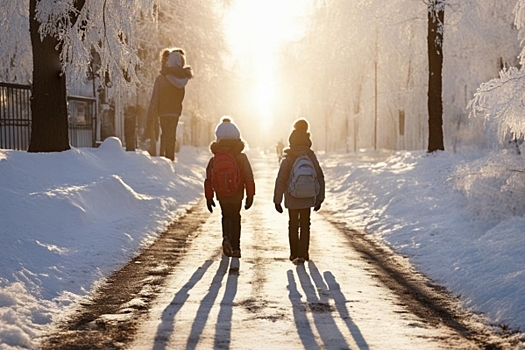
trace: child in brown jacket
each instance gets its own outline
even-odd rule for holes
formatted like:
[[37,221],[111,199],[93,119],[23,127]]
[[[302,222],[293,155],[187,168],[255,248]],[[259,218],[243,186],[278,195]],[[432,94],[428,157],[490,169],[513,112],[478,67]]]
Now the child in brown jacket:
[[[283,212],[281,204],[284,195],[284,205],[288,209],[289,219],[289,225],[288,229],[290,249],[290,255],[289,259],[296,264],[309,260],[310,220],[311,208],[313,207],[314,211],[318,211],[325,198],[325,186],[324,175],[314,152],[310,148],[312,144],[308,130],[309,126],[305,119],[298,119],[293,126],[294,128],[289,137],[289,143],[290,147],[284,151],[284,155],[281,162],[275,184],[273,201],[276,209],[279,213]],[[294,170],[297,174],[295,163],[302,156],[302,168],[310,168],[310,172],[309,177],[314,179],[314,189],[305,189],[302,194],[300,189],[296,191],[292,181]]]

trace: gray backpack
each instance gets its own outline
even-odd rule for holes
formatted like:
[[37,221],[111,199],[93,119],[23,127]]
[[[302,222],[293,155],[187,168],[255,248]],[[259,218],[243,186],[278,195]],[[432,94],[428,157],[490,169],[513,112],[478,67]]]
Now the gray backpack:
[[315,197],[319,194],[320,188],[319,182],[317,178],[316,170],[310,158],[305,155],[301,155],[294,161],[288,182],[288,191],[293,197],[300,198],[308,198]]

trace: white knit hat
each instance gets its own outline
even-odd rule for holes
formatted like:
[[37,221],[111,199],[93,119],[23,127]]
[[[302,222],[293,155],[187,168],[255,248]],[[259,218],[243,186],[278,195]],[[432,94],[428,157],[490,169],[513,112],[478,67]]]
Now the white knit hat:
[[230,117],[223,117],[220,124],[217,125],[215,132],[216,137],[217,141],[225,139],[237,140],[241,138],[239,130]]
[[185,61],[183,56],[178,52],[174,51],[169,54],[169,55],[165,63],[167,67],[182,67],[185,65]]

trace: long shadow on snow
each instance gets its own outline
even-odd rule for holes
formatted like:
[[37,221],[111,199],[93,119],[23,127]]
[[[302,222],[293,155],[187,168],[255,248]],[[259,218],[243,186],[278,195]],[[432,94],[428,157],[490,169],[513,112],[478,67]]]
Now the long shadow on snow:
[[[337,348],[346,349],[350,348],[343,335],[339,329],[333,317],[326,286],[322,278],[316,280],[316,285],[315,287],[310,276],[306,270],[305,265],[297,265],[297,273],[303,290],[306,295],[307,308],[311,310],[315,325],[322,340],[326,348],[330,348],[337,343]],[[309,265],[310,266],[314,265],[310,260]],[[316,290],[320,291],[318,297]]]
[[237,292],[239,272],[239,259],[236,258],[232,258],[223,298],[220,304],[220,309],[217,320],[216,327],[216,331],[214,349],[230,349],[231,337],[233,302]]
[[[361,333],[358,327],[353,321],[346,306],[346,298],[342,292],[339,285],[336,280],[334,275],[329,271],[324,272],[324,278],[328,285],[331,296],[335,303],[335,305],[341,317],[350,331],[360,350],[368,350],[369,346]],[[314,269],[317,271],[317,268]]]
[[294,275],[292,270],[287,271],[288,284],[287,288],[289,291],[289,298],[292,305],[293,314],[295,323],[301,340],[305,350],[320,349],[316,342],[311,326],[305,312],[303,304],[301,300],[302,295],[298,292],[297,284],[295,280]]
[[368,350],[369,346],[357,326],[352,320],[346,305],[346,298],[341,291],[340,287],[332,273],[328,271],[323,274],[324,279],[313,261],[308,261],[309,275],[304,265],[299,265],[296,270],[301,286],[306,296],[306,303],[301,300],[302,296],[298,289],[292,269],[287,271],[288,282],[289,298],[292,304],[295,323],[302,343],[305,349],[319,349],[312,330],[312,326],[306,314],[307,309],[311,310],[315,326],[324,344],[324,348],[331,348],[335,346],[338,348],[350,348],[341,332],[336,325],[335,320],[331,314],[334,311],[329,303],[330,298],[334,301],[337,311],[347,327],[360,350]]
[[228,269],[229,259],[223,255],[220,263],[215,275],[212,280],[208,293],[204,297],[199,307],[195,318],[192,325],[191,331],[186,344],[186,349],[195,349],[200,339],[203,330],[207,321],[208,317],[216,299],[222,284],[222,281]]
[[175,295],[172,301],[166,309],[164,310],[161,318],[161,322],[157,328],[153,350],[162,350],[166,349],[169,338],[174,329],[175,318],[177,314],[181,309],[189,296],[189,292],[202,278],[208,269],[212,264],[214,260],[207,260],[203,265],[196,270],[189,280]]

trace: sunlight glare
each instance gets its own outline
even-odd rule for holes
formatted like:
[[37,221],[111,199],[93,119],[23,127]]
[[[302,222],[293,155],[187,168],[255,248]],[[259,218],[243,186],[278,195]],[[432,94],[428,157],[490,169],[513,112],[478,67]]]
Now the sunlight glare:
[[301,21],[306,15],[312,0],[296,0],[292,1],[274,0],[235,0],[225,17],[226,36],[235,62],[239,64],[249,77],[246,81],[250,81],[251,86],[245,87],[253,94],[249,100],[252,104],[247,109],[252,109],[254,114],[261,120],[261,128],[266,132],[272,126],[275,112],[276,97],[277,71],[279,60],[279,49],[283,43],[300,38],[304,30],[304,23]]
[[310,3],[310,0],[285,1],[279,0],[236,0],[225,18],[226,34],[234,55],[238,56],[247,55],[252,56],[260,54],[268,58],[268,54],[275,54],[278,48],[283,42],[292,40],[300,36],[303,30],[300,18],[306,14],[306,5]]
[[256,108],[261,119],[262,132],[268,132],[272,126],[273,117],[275,101],[275,80],[273,76],[264,73],[263,75],[256,77],[256,83],[253,89],[253,106]]

